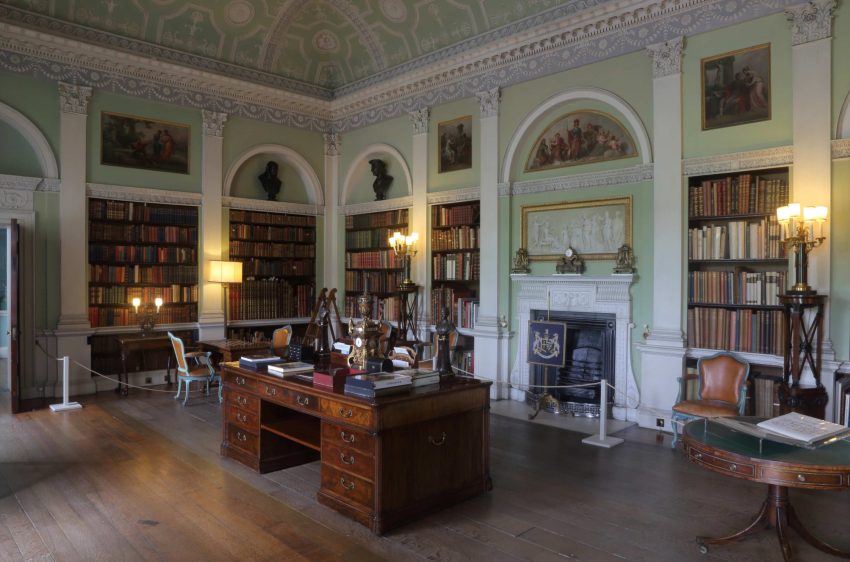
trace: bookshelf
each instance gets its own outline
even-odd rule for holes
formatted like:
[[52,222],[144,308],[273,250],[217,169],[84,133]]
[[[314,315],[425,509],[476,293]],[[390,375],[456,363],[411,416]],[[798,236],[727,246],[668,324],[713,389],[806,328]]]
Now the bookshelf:
[[399,313],[399,303],[397,293],[397,288],[403,279],[403,260],[397,257],[387,241],[397,231],[407,235],[408,229],[408,209],[400,209],[388,211],[346,216],[345,249],[345,296],[343,316],[358,315],[356,299],[366,288],[374,296],[372,318],[377,318],[381,311],[385,320],[395,320]]
[[783,312],[778,297],[786,288],[787,259],[779,225],[775,213],[777,207],[787,204],[789,195],[787,167],[690,178],[688,188],[688,307],[687,316],[688,346],[692,348],[723,350],[777,356],[784,352],[784,335]]
[[453,322],[458,330],[458,338],[451,355],[453,365],[467,372],[474,372],[474,340],[473,333],[479,305],[480,253],[480,202],[464,202],[451,204],[433,205],[431,209],[431,256],[432,264],[431,295],[431,318],[433,324],[441,320],[444,307],[449,307]]
[[265,327],[269,330],[294,320],[310,316],[315,295],[316,218],[312,216],[231,209],[229,220],[229,260],[243,262],[243,283],[231,285],[228,291],[228,310],[229,326],[235,327],[229,337],[244,335],[245,330],[253,326]]

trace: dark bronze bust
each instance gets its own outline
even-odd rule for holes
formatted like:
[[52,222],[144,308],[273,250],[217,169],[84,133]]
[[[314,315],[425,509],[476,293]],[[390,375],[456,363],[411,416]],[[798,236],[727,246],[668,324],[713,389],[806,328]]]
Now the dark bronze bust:
[[281,188],[282,183],[278,176],[279,167],[277,163],[273,161],[269,161],[266,166],[265,170],[258,178],[264,190],[267,194],[268,200],[273,201],[277,200],[277,195]]
[[375,178],[372,186],[376,196],[375,200],[383,200],[386,198],[386,194],[394,178],[386,173],[386,164],[381,159],[373,159],[368,162],[371,167],[371,171]]

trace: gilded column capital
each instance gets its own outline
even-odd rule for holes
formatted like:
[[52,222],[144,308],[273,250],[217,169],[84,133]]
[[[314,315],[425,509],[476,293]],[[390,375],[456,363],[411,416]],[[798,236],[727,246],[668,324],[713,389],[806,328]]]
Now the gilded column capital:
[[646,48],[649,55],[652,60],[653,72],[653,78],[659,78],[670,75],[681,73],[681,63],[684,44],[684,38],[680,36],[661,43],[647,46]]
[[89,87],[63,82],[59,82],[58,85],[60,97],[60,106],[63,113],[73,113],[87,115],[87,110],[93,89]]

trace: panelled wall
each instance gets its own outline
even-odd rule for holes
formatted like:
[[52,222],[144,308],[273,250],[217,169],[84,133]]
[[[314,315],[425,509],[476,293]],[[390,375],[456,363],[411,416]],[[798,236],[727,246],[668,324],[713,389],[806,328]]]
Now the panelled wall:
[[[480,200],[482,284],[493,283],[475,348],[486,350],[488,372],[476,371],[505,385],[495,385],[494,397],[504,397],[517,348],[516,304],[509,277],[511,262],[522,241],[521,223],[523,206],[625,197],[632,199],[632,243],[639,271],[632,289],[632,367],[642,395],[641,404],[627,415],[641,421],[668,412],[675,394],[675,381],[688,354],[685,337],[687,255],[672,256],[677,268],[654,269],[659,253],[670,251],[658,240],[687,236],[687,178],[732,168],[790,167],[792,198],[806,204],[807,187],[794,182],[795,113],[807,105],[795,99],[795,48],[785,15],[780,12],[685,37],[677,67],[665,76],[678,76],[681,115],[654,115],[660,80],[646,49],[502,87],[493,95],[497,77],[478,96],[430,106],[425,113],[405,114],[332,135],[228,115],[219,136],[205,131],[205,117],[200,110],[94,89],[86,109],[86,179],[90,189],[166,201],[194,193],[203,206],[209,199],[209,170],[220,173],[221,220],[200,224],[220,244],[203,250],[204,260],[226,255],[230,207],[317,215],[316,287],[344,287],[345,215],[401,208],[411,208],[410,230],[420,233],[420,248],[413,264],[413,279],[423,286],[422,305],[427,317],[432,262],[430,248],[430,205]],[[836,54],[850,49],[850,13],[839,8],[832,19],[831,63],[830,107],[809,109],[828,112],[832,133],[829,246],[812,254],[830,274],[829,370],[833,372],[850,357],[850,286],[836,281],[850,275],[850,234],[839,226],[850,214],[850,197],[843,188],[850,179],[850,111],[845,106],[850,84],[850,72]],[[704,131],[701,122],[701,59],[769,42],[771,119],[765,121]],[[101,165],[99,131],[103,111],[144,116],[191,126],[189,175],[141,171]],[[639,149],[631,158],[528,172],[525,166],[542,132],[555,118],[576,111],[604,112],[622,123]],[[59,300],[60,246],[58,224],[62,219],[57,180],[32,188],[33,238],[32,325],[38,339],[55,348],[62,304]],[[63,157],[60,135],[60,98],[55,81],[0,70],[0,104],[25,117],[38,130],[59,163]],[[683,301],[671,304],[679,314],[680,350],[662,350],[675,358],[662,373],[642,368],[656,321],[653,288],[671,277],[682,286]],[[5,187],[26,183],[12,178],[48,177],[30,141],[9,118],[0,119],[0,169]],[[665,146],[666,129],[655,130],[658,123],[671,123],[682,129],[681,154],[665,155],[681,162],[681,205],[667,207],[660,201],[656,146]],[[472,168],[440,174],[438,124],[466,116],[471,116]],[[39,350],[33,349],[23,391],[34,394],[58,381]],[[267,202],[256,178],[270,159],[280,163],[283,184],[278,203]],[[368,160],[381,157],[394,179],[385,201],[375,202]],[[199,328],[211,334],[221,330],[220,288],[206,286],[202,293],[209,302]],[[680,219],[681,231],[660,233],[653,230],[659,209]],[[610,274],[613,260],[587,261],[587,274]],[[553,274],[553,262],[532,262],[532,275]],[[95,390],[89,378],[77,374],[74,386],[80,393]],[[77,274],[86,276],[85,264],[80,263]]]

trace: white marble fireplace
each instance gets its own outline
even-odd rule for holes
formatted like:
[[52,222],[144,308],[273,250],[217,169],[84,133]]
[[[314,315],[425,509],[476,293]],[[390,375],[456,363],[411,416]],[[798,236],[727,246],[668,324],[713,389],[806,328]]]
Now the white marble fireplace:
[[612,314],[615,318],[615,334],[614,399],[613,418],[620,420],[635,421],[640,398],[631,365],[631,335],[632,324],[630,288],[633,282],[633,275],[605,275],[599,276],[577,275],[560,275],[536,276],[515,274],[511,276],[512,287],[517,296],[518,341],[516,358],[510,377],[512,400],[525,401],[531,375],[526,355],[526,344],[528,336],[528,324],[532,311],[539,310]]

